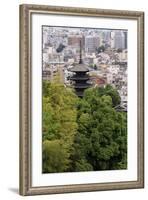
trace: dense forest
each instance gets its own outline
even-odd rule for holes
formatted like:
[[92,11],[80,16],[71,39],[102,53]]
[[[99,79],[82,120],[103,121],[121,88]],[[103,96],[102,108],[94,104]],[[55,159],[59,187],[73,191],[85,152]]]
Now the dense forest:
[[127,169],[127,113],[118,111],[114,108],[120,104],[120,98],[118,92],[110,85],[103,87],[90,88],[85,90],[83,98],[78,98],[72,88],[65,87],[64,85],[57,82],[51,83],[47,81],[43,81],[43,104],[42,129],[43,133],[42,140],[42,155],[43,163],[42,167],[43,173],[71,172],[88,171]]

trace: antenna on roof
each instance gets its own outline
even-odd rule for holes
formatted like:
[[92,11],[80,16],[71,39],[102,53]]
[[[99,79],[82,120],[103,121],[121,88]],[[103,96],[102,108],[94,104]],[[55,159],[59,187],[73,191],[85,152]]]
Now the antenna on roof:
[[80,57],[79,64],[82,64],[82,42],[80,38]]

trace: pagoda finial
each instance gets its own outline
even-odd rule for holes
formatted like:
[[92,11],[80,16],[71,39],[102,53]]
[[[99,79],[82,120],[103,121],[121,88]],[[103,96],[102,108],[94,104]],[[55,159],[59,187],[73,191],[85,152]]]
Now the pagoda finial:
[[82,42],[80,38],[80,57],[79,64],[82,64]]

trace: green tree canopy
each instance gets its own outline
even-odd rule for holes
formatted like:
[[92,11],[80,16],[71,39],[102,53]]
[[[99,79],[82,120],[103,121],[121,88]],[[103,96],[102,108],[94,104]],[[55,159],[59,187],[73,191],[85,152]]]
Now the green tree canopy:
[[69,155],[66,150],[62,145],[60,140],[45,140],[43,143],[43,172],[46,173],[50,173],[66,171],[67,167],[68,169],[69,161]]
[[123,169],[127,169],[127,114],[123,112],[117,112],[114,107],[120,104],[120,98],[116,89],[109,85],[103,88],[90,88],[85,90],[83,98],[78,98],[72,89],[64,86],[58,82],[58,75],[54,81],[54,82],[43,81],[43,110],[42,114],[43,140],[43,172],[47,173],[76,171],[83,171]]
[[[81,171],[96,170],[117,169],[121,169],[126,168],[126,150],[127,146],[126,125],[126,113],[118,113],[113,107],[114,95],[118,95],[112,87],[107,86],[106,88],[96,88],[86,89],[83,99],[80,99],[78,105],[78,116],[77,114],[78,131],[75,137],[74,149],[73,154],[71,158],[73,160],[72,165],[71,171]],[[83,162],[83,167],[81,166]]]
[[[46,154],[46,150],[48,152],[48,156],[43,161],[43,171],[45,170],[46,171],[48,162],[52,159],[52,153],[57,150],[59,154],[56,153],[55,155],[55,159],[59,159],[56,156],[60,157],[60,155],[60,153],[63,158],[63,162],[65,163],[69,163],[69,161],[68,161],[72,148],[73,141],[74,139],[74,135],[76,134],[77,126],[76,119],[77,115],[76,106],[77,97],[73,91],[69,88],[65,88],[65,86],[61,84],[57,83],[53,83],[45,82],[43,84],[43,121],[43,125],[42,123],[43,131],[43,154]],[[65,171],[68,167],[63,167]],[[50,171],[54,171],[54,167],[52,170],[47,170]],[[60,144],[62,149],[61,151],[60,149]],[[44,145],[46,145],[46,148],[44,148]],[[47,141],[51,141],[49,142],[47,144]],[[50,150],[53,148],[55,150]],[[45,140],[46,142],[45,144],[44,142]],[[61,165],[61,169],[63,169]]]
[[103,45],[101,46],[97,49],[98,53],[104,52],[105,50],[105,46]]

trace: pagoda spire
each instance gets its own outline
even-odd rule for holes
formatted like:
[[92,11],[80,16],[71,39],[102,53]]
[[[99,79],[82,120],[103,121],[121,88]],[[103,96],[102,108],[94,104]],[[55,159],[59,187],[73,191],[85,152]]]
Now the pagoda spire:
[[82,64],[83,63],[82,58],[82,42],[80,38],[80,55],[79,64]]

